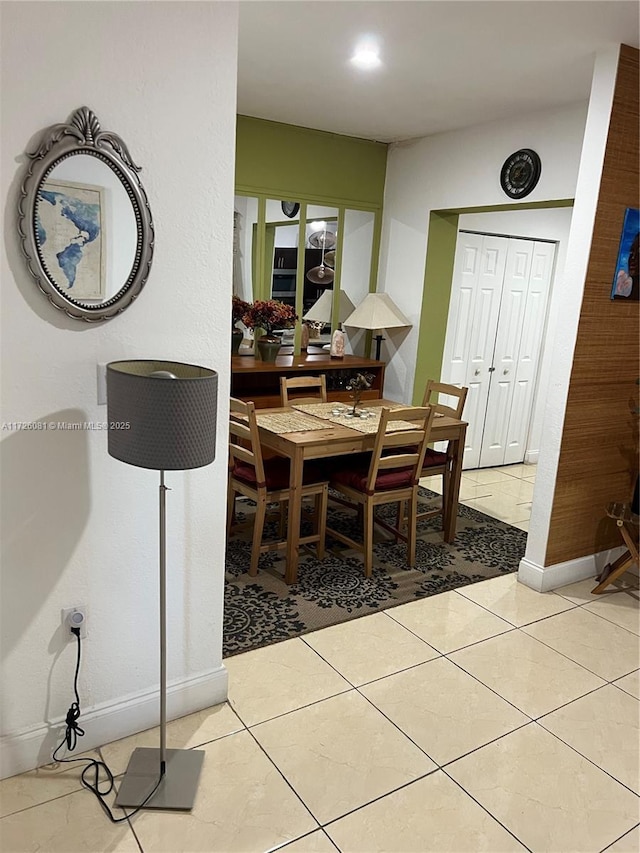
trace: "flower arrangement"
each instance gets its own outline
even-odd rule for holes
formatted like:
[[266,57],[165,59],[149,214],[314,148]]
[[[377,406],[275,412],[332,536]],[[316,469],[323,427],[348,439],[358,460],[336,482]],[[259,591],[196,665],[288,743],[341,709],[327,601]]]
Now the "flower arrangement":
[[349,380],[346,386],[346,389],[352,391],[351,397],[354,400],[352,414],[357,417],[356,407],[359,405],[363,391],[371,388],[374,379],[374,375],[369,373],[358,373]]
[[273,300],[256,300],[245,312],[241,318],[243,323],[250,329],[260,328],[266,331],[267,335],[271,335],[275,329],[284,329],[293,328],[298,318],[294,308],[281,302]]
[[250,309],[250,303],[246,302],[236,295],[232,295],[232,327],[235,327],[236,323],[242,320],[244,315]]

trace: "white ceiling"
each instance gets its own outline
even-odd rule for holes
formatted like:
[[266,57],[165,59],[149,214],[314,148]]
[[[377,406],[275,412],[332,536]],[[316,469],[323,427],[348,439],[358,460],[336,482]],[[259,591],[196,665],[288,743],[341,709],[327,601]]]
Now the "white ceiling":
[[[237,113],[385,142],[424,136],[588,99],[595,51],[613,42],[639,46],[639,3],[618,0],[347,0],[241,0]],[[372,72],[357,71],[349,62],[356,40],[368,33],[380,39],[383,65]]]

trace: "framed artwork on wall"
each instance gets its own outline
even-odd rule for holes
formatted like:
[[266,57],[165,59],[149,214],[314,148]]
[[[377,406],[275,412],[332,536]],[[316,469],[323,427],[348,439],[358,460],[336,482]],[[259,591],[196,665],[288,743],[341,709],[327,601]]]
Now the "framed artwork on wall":
[[625,212],[611,294],[611,300],[633,300],[638,301],[640,297],[640,252],[639,248],[640,238],[640,210],[628,207]]

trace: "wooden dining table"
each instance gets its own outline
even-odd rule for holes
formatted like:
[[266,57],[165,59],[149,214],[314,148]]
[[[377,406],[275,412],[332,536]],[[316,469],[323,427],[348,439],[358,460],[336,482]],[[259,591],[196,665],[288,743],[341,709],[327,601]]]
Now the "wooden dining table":
[[[298,570],[301,506],[301,493],[304,461],[315,460],[373,450],[376,432],[364,433],[350,427],[347,419],[341,416],[340,423],[329,422],[309,415],[309,429],[286,432],[276,419],[262,417],[266,415],[292,415],[296,410],[294,402],[293,406],[261,409],[258,414],[258,422],[261,445],[290,460],[287,548],[286,552],[285,583],[290,584],[296,583]],[[467,423],[447,416],[438,415],[434,418],[431,433],[431,441],[449,441],[452,453],[452,468],[446,503],[443,509],[443,529],[445,542],[452,542],[455,537],[460,483]],[[399,407],[400,403],[384,399],[367,400],[367,408],[382,407]],[[314,429],[313,419],[318,421],[318,428]]]

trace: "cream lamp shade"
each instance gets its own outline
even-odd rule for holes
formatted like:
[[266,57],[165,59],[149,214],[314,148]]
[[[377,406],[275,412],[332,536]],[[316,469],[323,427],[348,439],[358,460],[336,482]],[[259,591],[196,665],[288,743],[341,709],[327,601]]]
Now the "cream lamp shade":
[[[302,318],[304,321],[332,323],[333,296],[333,291],[327,289]],[[355,309],[354,304],[345,292],[341,290],[339,296],[339,305],[337,322],[342,323]]]
[[[395,304],[389,295],[385,293],[369,293],[353,312],[345,319],[343,325],[368,330],[378,330],[413,326],[410,322]],[[380,348],[383,336],[379,334],[375,337],[376,343],[376,360],[380,359]]]

